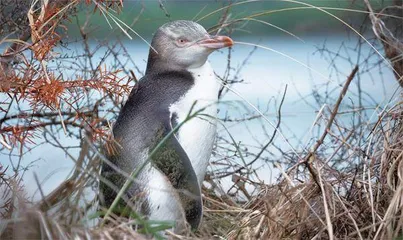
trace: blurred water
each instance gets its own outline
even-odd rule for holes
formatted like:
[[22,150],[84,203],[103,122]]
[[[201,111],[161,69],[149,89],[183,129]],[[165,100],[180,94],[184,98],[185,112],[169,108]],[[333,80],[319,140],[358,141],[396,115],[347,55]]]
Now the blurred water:
[[[352,62],[363,62],[365,57],[371,50],[369,46],[363,46],[359,55],[354,50],[357,41],[354,37],[350,39],[345,36],[319,36],[306,39],[302,42],[292,38],[254,38],[234,39],[237,41],[254,43],[266,46],[296,59],[295,61],[280,54],[263,49],[257,49],[249,59],[245,62],[254,47],[240,44],[234,46],[231,55],[232,74],[236,73],[236,68],[244,66],[237,77],[245,81],[232,87],[236,92],[266,113],[269,120],[276,124],[276,115],[277,110],[272,103],[279,100],[287,84],[288,88],[282,110],[281,134],[289,140],[288,144],[279,134],[275,140],[276,145],[285,149],[290,149],[290,145],[297,149],[303,147],[310,138],[309,130],[319,110],[322,106],[315,103],[315,99],[310,96],[315,85],[319,92],[326,92],[336,87],[336,91],[330,92],[332,96],[337,96],[341,90],[340,86],[354,67],[348,60],[342,59],[349,57]],[[22,163],[26,166],[31,162],[36,161],[24,175],[24,183],[29,194],[36,199],[40,198],[37,189],[37,184],[33,177],[35,172],[41,184],[45,194],[53,189],[71,173],[74,163],[63,151],[43,145],[37,147],[25,156]],[[375,107],[374,100],[384,106],[392,95],[397,85],[393,75],[386,65],[382,64],[380,68],[368,69],[366,73],[360,76],[361,88],[369,94],[364,100],[364,105],[368,107]],[[263,144],[270,138],[264,130],[271,134],[273,129],[267,122],[258,119],[242,124],[225,124],[237,142],[241,141],[249,145]],[[250,106],[242,107],[246,104],[240,97],[232,93],[227,93],[220,104],[220,117],[242,118],[246,115],[257,115]],[[126,41],[124,44],[140,71],[134,71],[140,76],[145,68],[148,51],[148,46],[140,41]],[[227,50],[213,53],[210,60],[218,75],[223,75],[227,65]],[[315,51],[324,45],[324,41],[327,49],[335,52],[339,51],[339,58],[335,59],[333,63],[339,69],[340,75],[331,67],[328,58]],[[268,165],[262,164],[261,173],[261,179],[267,183],[272,181],[278,174]],[[346,98],[356,102],[357,83],[355,79]],[[60,142],[67,144],[77,144],[76,140],[60,133],[58,137]],[[94,61],[103,57],[102,51],[93,56]],[[223,135],[227,134],[223,128],[219,126],[219,133]],[[71,49],[80,49],[79,45],[71,45]],[[301,96],[306,97],[306,102],[301,100]],[[76,155],[78,151],[72,151],[72,155]],[[345,48],[339,48],[343,43]],[[350,116],[346,115],[347,122]]]

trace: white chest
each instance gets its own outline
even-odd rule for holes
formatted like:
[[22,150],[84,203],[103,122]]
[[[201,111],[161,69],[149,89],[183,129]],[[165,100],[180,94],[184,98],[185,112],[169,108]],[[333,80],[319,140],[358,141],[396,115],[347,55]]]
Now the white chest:
[[211,154],[216,133],[216,124],[218,93],[220,85],[215,77],[214,72],[209,63],[207,61],[201,68],[189,69],[195,79],[195,83],[191,89],[177,102],[171,105],[170,108],[171,115],[175,113],[178,118],[178,122],[184,121],[188,115],[190,111],[194,112],[201,110],[200,114],[183,124],[179,130],[177,136],[179,142],[187,154],[191,162],[197,176],[200,186],[203,181]]

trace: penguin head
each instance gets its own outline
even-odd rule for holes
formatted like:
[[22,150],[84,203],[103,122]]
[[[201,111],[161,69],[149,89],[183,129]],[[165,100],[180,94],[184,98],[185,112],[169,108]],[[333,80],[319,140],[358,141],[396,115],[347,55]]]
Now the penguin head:
[[150,49],[150,56],[149,60],[158,60],[158,64],[166,64],[169,66],[177,68],[196,68],[201,66],[206,62],[208,57],[214,50],[233,45],[233,41],[228,36],[210,36],[206,30],[199,24],[191,21],[180,20],[167,23],[160,27],[155,34],[151,44],[154,49]]

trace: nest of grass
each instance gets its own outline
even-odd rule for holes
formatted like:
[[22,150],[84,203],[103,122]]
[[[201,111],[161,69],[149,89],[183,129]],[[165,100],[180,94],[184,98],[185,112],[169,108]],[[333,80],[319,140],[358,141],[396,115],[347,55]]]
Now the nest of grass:
[[[317,172],[319,181],[315,181],[308,169],[297,174],[295,169],[288,172],[282,171],[283,180],[273,185],[266,185],[259,195],[239,209],[243,209],[235,217],[229,214],[225,215],[234,224],[225,236],[229,239],[331,239],[335,238],[350,239],[396,239],[403,236],[403,112],[402,105],[398,105],[379,120],[373,132],[373,140],[376,144],[361,166],[354,163],[348,164],[341,170],[329,167],[322,159],[327,159],[316,157],[309,164]],[[301,181],[304,176],[305,180]]]
[[[394,239],[403,236],[403,109],[401,103],[380,117],[372,132],[373,145],[362,160],[362,165],[355,162],[346,163],[343,168],[337,169],[326,164],[324,152],[317,154],[305,165],[282,170],[282,178],[275,184],[269,185],[263,184],[259,185],[260,192],[249,201],[243,203],[225,194],[219,194],[210,188],[203,188],[204,200],[204,215],[203,222],[198,232],[180,236],[168,232],[167,236],[176,239],[210,239],[214,238],[237,239],[330,239],[337,238],[360,239]],[[77,201],[86,193],[84,189],[93,186],[99,177],[96,170],[97,164],[90,164],[83,171],[79,171],[70,179],[39,203],[32,206],[23,201],[19,191],[15,190],[12,194],[7,215],[3,215],[1,229],[1,239],[132,239],[146,239],[153,235],[139,234],[133,227],[135,220],[119,219],[101,227],[97,222],[91,228],[87,223],[89,209],[94,206],[94,200],[80,206]],[[312,174],[313,169],[317,178]]]

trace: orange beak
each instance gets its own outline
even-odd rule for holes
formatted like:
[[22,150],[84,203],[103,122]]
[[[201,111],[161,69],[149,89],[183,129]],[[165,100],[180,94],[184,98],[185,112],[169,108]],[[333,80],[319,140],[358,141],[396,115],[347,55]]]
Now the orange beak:
[[229,47],[233,45],[233,40],[230,38],[226,36],[209,36],[208,38],[201,40],[196,43],[200,46],[201,46],[212,49],[218,49],[226,47]]

